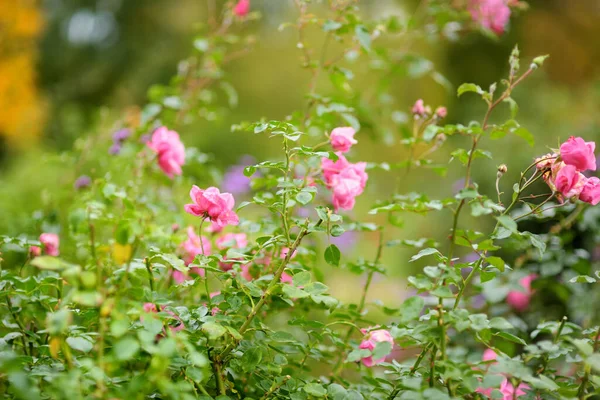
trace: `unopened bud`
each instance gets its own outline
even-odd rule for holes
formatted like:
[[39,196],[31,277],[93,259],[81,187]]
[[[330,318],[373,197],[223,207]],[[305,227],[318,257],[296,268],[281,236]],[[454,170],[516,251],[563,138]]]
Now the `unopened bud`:
[[539,56],[534,58],[530,68],[535,69],[533,67],[535,64],[536,68],[542,66],[544,62],[549,56],[550,55],[542,55],[544,56]]
[[441,133],[436,136],[436,142],[440,144],[444,143],[446,141],[447,137],[444,133]]
[[435,111],[436,116],[441,119],[445,118],[447,115],[447,111],[446,107],[438,107]]
[[498,168],[498,176],[501,176],[507,172],[507,166],[505,164],[501,164]]

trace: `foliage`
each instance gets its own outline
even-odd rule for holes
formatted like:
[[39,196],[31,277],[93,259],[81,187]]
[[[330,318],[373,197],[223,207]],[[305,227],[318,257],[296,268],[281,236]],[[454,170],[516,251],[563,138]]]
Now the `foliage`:
[[[517,120],[518,107],[511,93],[543,64],[544,56],[521,65],[517,47],[510,56],[508,78],[485,89],[471,82],[458,87],[458,96],[479,96],[487,109],[479,121],[444,126],[445,108],[433,109],[417,100],[411,118],[389,118],[391,87],[385,75],[394,68],[406,68],[409,78],[425,74],[445,83],[423,56],[385,47],[385,37],[415,32],[436,38],[439,28],[450,22],[472,26],[470,12],[434,0],[423,18],[433,26],[391,16],[372,21],[363,19],[355,2],[330,2],[324,11],[309,1],[296,0],[299,19],[280,28],[296,30],[303,66],[310,76],[306,107],[281,120],[265,119],[237,124],[232,130],[260,141],[273,140],[281,144],[281,158],[250,163],[242,172],[251,179],[249,199],[233,206],[233,196],[206,187],[222,186],[210,156],[188,147],[182,163],[179,135],[166,131],[225,111],[215,107],[215,97],[226,96],[235,107],[235,89],[227,81],[226,62],[251,50],[254,40],[241,34],[243,26],[258,20],[259,14],[231,4],[209,20],[205,32],[194,41],[194,53],[182,63],[170,85],[150,88],[149,101],[137,118],[124,117],[111,143],[98,135],[80,139],[73,153],[63,154],[56,160],[80,171],[94,171],[95,179],[80,177],[69,209],[34,216],[41,237],[2,236],[0,372],[0,391],[6,398],[249,398],[333,399],[586,398],[600,391],[598,342],[600,333],[594,308],[596,272],[591,251],[598,234],[598,209],[585,204],[583,183],[594,182],[575,170],[566,185],[561,179],[585,142],[531,162],[513,186],[502,180],[508,166],[497,167],[495,194],[483,194],[471,175],[479,162],[494,155],[481,147],[481,142],[515,135],[530,143],[532,136]],[[470,147],[454,149],[450,163],[462,165],[465,180],[452,196],[433,198],[398,185],[389,199],[374,203],[368,216],[348,212],[369,186],[368,175],[378,170],[395,179],[427,167],[442,176],[430,179],[433,185],[443,184],[447,161],[436,158],[438,148],[457,143],[455,137],[467,138]],[[415,293],[397,309],[366,301],[373,279],[388,274],[381,255],[396,245],[415,249],[408,261],[422,266],[422,272],[407,279]],[[400,135],[411,156],[394,164],[356,161],[351,149],[367,139],[359,134],[364,123],[389,127]],[[450,213],[448,244],[429,239],[401,239],[393,235],[405,213],[416,213],[431,219]],[[355,304],[345,304],[334,298],[325,282],[328,265],[366,279]],[[361,59],[383,82],[372,99],[353,88],[353,66]],[[376,242],[372,253],[352,260],[334,240],[349,231]],[[492,222],[492,230],[469,229],[461,217],[466,215]],[[323,47],[311,48],[305,37],[308,30],[322,32]],[[501,106],[510,108],[510,120],[493,124],[491,116]],[[540,180],[548,182],[551,194],[530,192]],[[325,75],[331,84],[330,93],[318,88]],[[330,42],[343,49],[330,55]],[[192,186],[192,204],[184,195]]]

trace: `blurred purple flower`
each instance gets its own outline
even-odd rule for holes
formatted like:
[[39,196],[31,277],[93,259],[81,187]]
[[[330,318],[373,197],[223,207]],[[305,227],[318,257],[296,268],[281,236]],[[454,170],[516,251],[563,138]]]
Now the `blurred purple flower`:
[[338,247],[342,251],[349,251],[354,247],[356,243],[358,238],[358,234],[354,231],[346,231],[341,235],[337,237],[331,237],[330,242]]
[[118,143],[114,143],[109,149],[109,154],[113,155],[117,155],[120,153],[121,149],[121,145]]
[[82,189],[87,187],[90,186],[91,182],[91,178],[90,177],[86,175],[82,175],[75,181],[74,186],[77,189]]
[[120,143],[127,139],[131,134],[131,130],[126,128],[116,131],[113,135],[113,141],[116,143]]
[[231,166],[224,174],[222,186],[223,191],[229,192],[235,195],[239,195],[244,194],[250,191],[250,179],[244,175],[244,168],[249,165],[254,164],[255,160],[250,156],[243,156],[239,164]]
[[474,309],[479,309],[483,308],[486,304],[486,301],[485,296],[484,296],[480,294],[479,295],[473,296],[471,299],[471,305],[472,305]]
[[461,178],[459,179],[453,183],[452,188],[454,194],[458,194],[465,186],[465,178]]

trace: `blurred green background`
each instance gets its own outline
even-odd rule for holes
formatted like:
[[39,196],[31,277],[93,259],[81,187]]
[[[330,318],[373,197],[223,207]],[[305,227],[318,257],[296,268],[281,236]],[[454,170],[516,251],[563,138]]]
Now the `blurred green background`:
[[[113,121],[124,116],[123,110],[145,104],[147,90],[154,84],[167,84],[177,70],[178,62],[190,54],[193,41],[206,18],[205,0],[0,0],[0,190],[0,233],[15,235],[22,233],[34,234],[27,222],[44,204],[44,197],[72,179],[65,166],[49,161],[72,147],[78,138],[89,135],[110,136]],[[530,9],[512,17],[508,32],[496,40],[474,31],[433,42],[417,36],[410,42],[385,42],[389,48],[405,47],[431,60],[435,69],[445,76],[450,85],[439,85],[430,74],[413,75],[401,69],[392,77],[393,111],[407,114],[416,99],[421,98],[434,107],[444,104],[449,109],[447,123],[465,123],[483,118],[484,106],[475,96],[456,97],[456,86],[469,81],[485,87],[508,74],[507,58],[515,44],[520,45],[523,68],[535,55],[550,54],[550,60],[513,94],[520,106],[519,122],[533,133],[537,142],[532,149],[522,138],[509,137],[497,142],[484,141],[482,147],[493,150],[494,160],[479,160],[474,176],[483,193],[493,195],[497,164],[507,164],[509,172],[503,179],[507,192],[521,170],[535,158],[571,135],[583,136],[587,140],[600,140],[600,2],[596,0],[531,0]],[[294,29],[278,30],[279,24],[296,19],[296,9],[286,0],[252,0],[252,9],[261,13],[263,18],[246,26],[258,36],[255,50],[227,66],[227,78],[237,90],[237,107],[218,118],[176,128],[187,146],[196,146],[204,153],[212,154],[218,167],[227,168],[249,153],[258,160],[280,156],[279,144],[251,134],[231,132],[231,124],[263,118],[278,119],[304,107],[309,75],[302,67]],[[367,190],[352,213],[359,220],[382,220],[365,213],[377,199],[388,198],[397,188],[388,182],[397,181],[400,194],[419,190],[436,199],[452,195],[452,187],[463,172],[455,161],[445,179],[428,170],[416,170],[406,177],[403,172],[372,172]],[[376,130],[362,118],[355,159],[395,163],[406,159],[407,153],[400,142],[400,132]],[[442,241],[448,233],[450,215],[435,217],[407,216],[403,230],[396,230],[389,239],[435,237]],[[409,16],[418,7],[418,0],[360,0],[361,10],[372,18],[393,14]],[[409,272],[406,253],[393,250],[385,256],[393,274],[404,275]],[[357,67],[353,87],[367,91],[374,83],[368,69]],[[445,164],[456,146],[467,146],[462,138],[451,138],[434,158]],[[355,248],[358,255],[371,258],[374,238],[368,237]],[[308,38],[308,42],[320,47],[323,38],[316,30]],[[384,293],[389,284],[380,279],[373,293]],[[324,77],[318,91],[327,95],[330,84]],[[505,108],[494,115],[495,120],[504,121],[509,113]],[[399,301],[402,295],[390,294]]]

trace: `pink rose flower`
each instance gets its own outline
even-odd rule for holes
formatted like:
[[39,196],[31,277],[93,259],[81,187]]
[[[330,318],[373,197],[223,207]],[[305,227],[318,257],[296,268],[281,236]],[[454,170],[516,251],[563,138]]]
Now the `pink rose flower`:
[[597,205],[600,201],[600,179],[596,177],[591,177],[586,180],[582,190],[579,197],[580,200],[593,205]]
[[233,11],[235,15],[242,17],[248,14],[250,9],[250,0],[239,0],[237,4],[234,7]]
[[321,167],[325,183],[329,186],[334,176],[336,176],[342,171],[350,166],[350,164],[344,156],[340,153],[336,153],[338,156],[338,160],[334,162],[328,158],[322,158],[321,163]]
[[187,213],[204,218],[208,218],[217,225],[223,227],[227,225],[236,225],[240,222],[237,215],[233,210],[235,202],[233,196],[229,193],[220,193],[219,189],[215,187],[210,187],[205,190],[199,188],[194,184],[189,194],[194,204],[187,204],[183,207]]
[[44,250],[45,254],[52,256],[59,256],[59,236],[54,233],[42,233],[39,238]]
[[[373,351],[378,343],[383,342],[389,342],[393,347],[394,341],[391,335],[388,331],[383,329],[379,329],[367,333],[365,337],[359,346],[360,349],[367,349]],[[379,364],[385,361],[385,357],[375,360],[374,361],[371,355],[362,359],[363,364],[367,367],[371,367],[375,365]],[[366,333],[366,330],[360,330],[364,333]]]
[[155,304],[147,302],[148,303],[144,303],[143,308],[144,312],[149,313],[155,313],[157,312],[157,308]]
[[285,272],[283,272],[281,276],[280,281],[282,283],[292,284],[293,282],[293,277]]
[[483,361],[494,361],[497,359],[497,355],[495,351],[489,348],[484,351],[482,358]]
[[469,11],[473,20],[478,23],[483,27],[492,31],[498,35],[502,34],[505,30],[510,18],[511,11],[506,0],[471,0],[469,6]]
[[577,171],[576,167],[572,165],[565,165],[556,172],[553,183],[557,190],[567,198],[578,196],[581,192],[585,184],[586,178],[581,173]]
[[330,143],[334,150],[344,153],[348,152],[352,146],[358,142],[354,138],[355,132],[354,128],[350,127],[339,127],[334,129],[333,129],[330,135]]
[[185,253],[184,261],[186,262],[186,265],[190,264],[194,260],[196,256],[202,254],[207,255],[211,255],[211,243],[209,239],[203,236],[199,237],[195,232],[194,228],[190,226],[187,230],[187,240],[183,242],[182,246],[181,246]]
[[502,383],[500,387],[500,391],[503,395],[503,400],[512,400],[518,398],[527,394],[524,390],[529,390],[530,388],[529,386],[523,383],[519,384],[517,388],[516,388],[510,383],[508,379],[505,379]]
[[185,148],[181,141],[177,132],[169,130],[164,126],[157,129],[153,132],[151,140],[147,144],[157,155],[159,166],[168,177],[172,179],[174,175],[181,175],[182,171],[181,167],[185,161]]
[[530,298],[533,292],[531,288],[531,282],[536,279],[537,275],[535,274],[531,274],[524,277],[519,280],[519,285],[524,289],[521,291],[510,291],[506,297],[506,301],[511,307],[517,311],[521,312],[525,311],[528,307],[530,302]]
[[571,136],[567,141],[560,146],[560,154],[562,159],[567,165],[571,165],[577,168],[578,171],[592,170],[596,170],[596,159],[594,154],[595,148],[595,142],[585,142],[582,138]]
[[[173,270],[172,274],[173,280],[177,283],[175,284],[180,284],[187,280],[191,280],[194,278],[189,275],[183,272],[177,270]],[[204,277],[205,273],[204,269],[197,266],[195,268],[192,264],[190,269],[189,274],[195,274]]]
[[414,115],[419,116],[424,116],[426,112],[424,102],[422,99],[418,99],[413,106],[411,110]]

